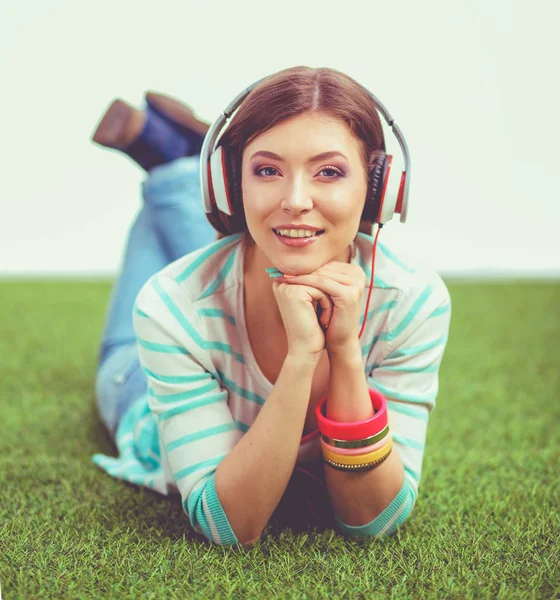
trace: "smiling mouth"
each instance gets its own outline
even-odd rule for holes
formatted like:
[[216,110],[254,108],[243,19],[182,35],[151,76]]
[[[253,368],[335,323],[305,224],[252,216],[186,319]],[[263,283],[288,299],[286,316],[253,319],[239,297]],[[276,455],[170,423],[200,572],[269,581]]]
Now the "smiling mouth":
[[285,237],[289,239],[305,239],[315,237],[321,235],[326,232],[324,231],[326,230],[319,230],[315,232],[314,231],[314,235],[308,236],[292,236],[282,235],[278,230],[274,229],[272,229],[274,233],[282,237]]

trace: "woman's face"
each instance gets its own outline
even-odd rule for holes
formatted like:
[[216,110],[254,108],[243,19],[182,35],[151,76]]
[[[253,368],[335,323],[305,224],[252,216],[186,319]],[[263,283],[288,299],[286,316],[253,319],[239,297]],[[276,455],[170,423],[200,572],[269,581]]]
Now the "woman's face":
[[[242,159],[242,194],[248,230],[256,245],[255,251],[264,253],[264,261],[289,274],[306,274],[333,260],[350,262],[350,245],[358,231],[367,191],[367,175],[361,160],[360,143],[345,123],[326,113],[306,113],[282,122],[254,139],[244,149]],[[299,248],[283,244],[273,230],[284,224],[306,224],[325,231],[310,244]],[[320,158],[313,158],[324,152],[338,152],[341,154]],[[272,153],[277,156],[256,154],[260,152]]]

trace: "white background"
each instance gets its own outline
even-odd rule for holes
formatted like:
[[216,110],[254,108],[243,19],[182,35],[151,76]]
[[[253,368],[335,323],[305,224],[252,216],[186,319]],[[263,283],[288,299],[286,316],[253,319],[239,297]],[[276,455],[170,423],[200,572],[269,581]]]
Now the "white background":
[[[160,0],[156,3],[126,0],[89,2],[64,0],[0,2],[0,168],[2,180],[0,236],[0,275],[114,275],[119,268],[128,228],[140,205],[140,184],[146,174],[123,154],[93,145],[90,140],[95,124],[115,96],[142,107],[144,90],[152,89],[175,96],[190,104],[201,118],[211,121],[244,88],[265,75],[293,65],[328,66],[342,70],[370,89],[386,106],[406,137],[412,160],[410,206],[406,225],[393,218],[378,238],[395,252],[411,253],[443,273],[465,274],[474,272],[560,275],[558,152],[556,148],[559,135],[558,42],[559,3],[548,0],[467,0],[296,2]],[[385,130],[389,151],[399,153],[395,138]]]

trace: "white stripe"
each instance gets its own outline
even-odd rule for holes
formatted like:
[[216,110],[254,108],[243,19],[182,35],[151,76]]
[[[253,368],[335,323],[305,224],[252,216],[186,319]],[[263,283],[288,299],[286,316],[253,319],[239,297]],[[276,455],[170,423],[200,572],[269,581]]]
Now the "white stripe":
[[206,487],[202,495],[203,504],[202,505],[202,509],[208,521],[212,535],[212,540],[219,544],[222,544],[222,540],[220,536],[215,523],[211,514],[211,511],[207,508],[208,504],[206,496],[208,488]]
[[119,445],[125,444],[130,441],[134,439],[133,433],[128,433],[119,438],[118,443],[119,441]]
[[408,494],[401,506],[390,521],[386,525],[379,533],[378,536],[380,536],[387,532],[387,531],[393,527],[394,523],[398,520],[399,516],[403,513],[407,505],[408,505],[409,497]]

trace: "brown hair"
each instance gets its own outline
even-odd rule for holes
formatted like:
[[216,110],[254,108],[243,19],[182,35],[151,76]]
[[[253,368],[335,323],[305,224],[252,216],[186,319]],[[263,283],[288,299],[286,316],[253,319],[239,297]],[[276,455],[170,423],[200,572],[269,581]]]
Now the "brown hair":
[[[237,205],[241,197],[241,168],[243,148],[259,135],[285,120],[304,113],[325,112],[345,122],[361,143],[361,156],[363,165],[368,177],[376,157],[381,151],[385,151],[385,142],[380,119],[373,100],[364,88],[352,78],[344,73],[328,67],[314,68],[306,66],[295,66],[270,75],[252,90],[241,104],[219,139],[218,145],[223,146],[229,159],[227,164],[228,180],[232,201],[237,200],[235,204],[236,215],[230,216],[217,209],[214,202],[212,212],[206,215],[210,223],[218,233],[217,240],[239,232],[248,232],[243,205]],[[367,206],[367,214],[371,215],[375,209],[369,200],[365,205],[359,228],[360,232],[372,235],[373,220],[364,218]],[[370,182],[366,200],[370,199]]]

